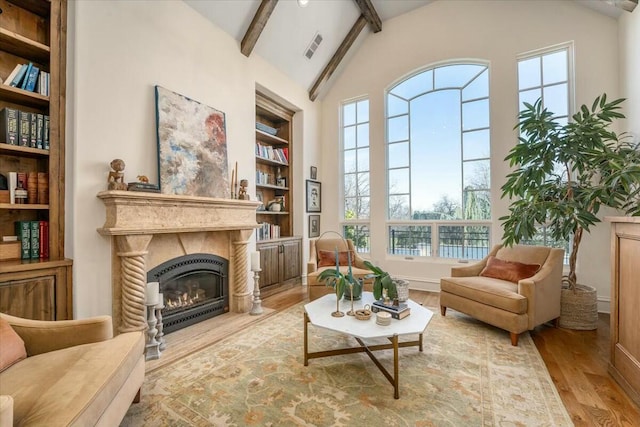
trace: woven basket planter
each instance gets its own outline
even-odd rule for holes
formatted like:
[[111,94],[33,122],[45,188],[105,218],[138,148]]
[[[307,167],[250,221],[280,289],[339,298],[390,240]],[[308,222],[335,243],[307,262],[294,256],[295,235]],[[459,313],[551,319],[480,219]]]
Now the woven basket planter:
[[593,287],[582,285],[577,285],[575,291],[563,287],[561,294],[561,313],[559,326],[563,328],[578,330],[593,330],[597,329],[598,322],[597,301],[597,290]]

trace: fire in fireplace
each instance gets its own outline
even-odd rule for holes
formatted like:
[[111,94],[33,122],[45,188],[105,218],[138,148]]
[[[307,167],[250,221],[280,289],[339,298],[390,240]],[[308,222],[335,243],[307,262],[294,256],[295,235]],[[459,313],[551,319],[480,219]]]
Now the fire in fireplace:
[[178,257],[165,262],[150,270],[147,274],[147,281],[156,281],[160,283],[160,291],[163,295],[165,309],[162,310],[164,333],[169,333],[229,311],[228,266],[228,260],[215,255],[199,253]]

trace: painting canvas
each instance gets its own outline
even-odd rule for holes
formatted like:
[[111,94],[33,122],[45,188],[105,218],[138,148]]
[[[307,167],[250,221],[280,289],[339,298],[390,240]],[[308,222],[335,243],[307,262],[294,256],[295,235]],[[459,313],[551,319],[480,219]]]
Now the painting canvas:
[[156,85],[156,101],[159,181],[161,193],[218,198],[230,198],[226,139],[225,116],[223,112]]

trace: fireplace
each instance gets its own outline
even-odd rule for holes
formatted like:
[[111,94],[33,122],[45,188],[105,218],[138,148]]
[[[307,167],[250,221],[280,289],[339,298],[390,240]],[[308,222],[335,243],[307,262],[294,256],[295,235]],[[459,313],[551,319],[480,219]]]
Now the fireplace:
[[182,256],[168,260],[154,268],[147,273],[147,282],[156,281],[160,283],[160,291],[163,295],[165,309],[162,310],[164,333],[169,333],[229,311],[229,295],[228,260],[217,255],[202,253],[196,253]]

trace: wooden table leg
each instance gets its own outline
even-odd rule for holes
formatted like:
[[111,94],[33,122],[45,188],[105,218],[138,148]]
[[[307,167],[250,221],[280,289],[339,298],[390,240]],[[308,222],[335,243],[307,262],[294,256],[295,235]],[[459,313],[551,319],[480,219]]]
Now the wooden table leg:
[[419,334],[419,351],[422,352],[423,352],[423,334],[421,334],[423,333]]
[[394,398],[399,400],[399,363],[398,358],[399,354],[398,347],[398,335],[394,333],[392,340],[394,356]]
[[304,366],[308,366],[308,326],[309,320],[308,316],[306,312],[304,312],[304,346],[303,344],[304,350]]

